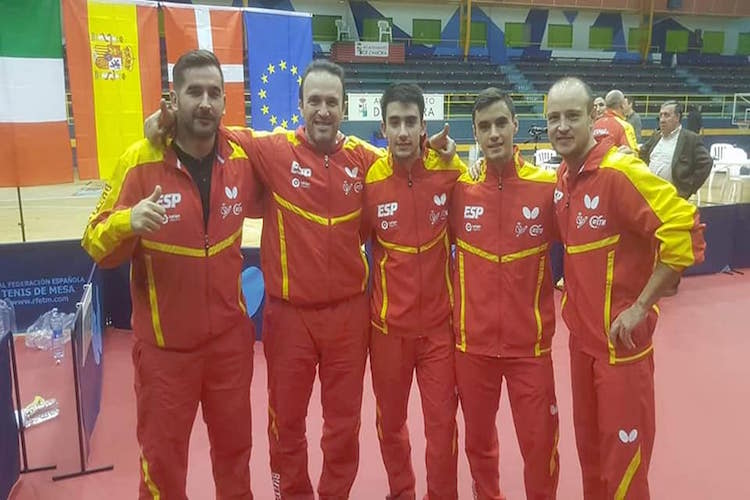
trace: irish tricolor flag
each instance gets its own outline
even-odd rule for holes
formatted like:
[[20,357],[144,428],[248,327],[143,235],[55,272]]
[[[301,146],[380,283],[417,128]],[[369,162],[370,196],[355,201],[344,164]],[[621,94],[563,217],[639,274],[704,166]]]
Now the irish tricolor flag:
[[73,177],[71,148],[67,122],[60,12],[59,0],[11,1],[0,1],[0,187],[51,184],[71,181]]
[[83,179],[99,178],[106,179],[110,178],[119,157],[130,144],[143,137],[143,124],[145,116],[158,109],[161,92],[161,70],[159,54],[157,3],[138,0],[123,1],[100,0],[62,0],[67,55],[71,89],[79,175]]

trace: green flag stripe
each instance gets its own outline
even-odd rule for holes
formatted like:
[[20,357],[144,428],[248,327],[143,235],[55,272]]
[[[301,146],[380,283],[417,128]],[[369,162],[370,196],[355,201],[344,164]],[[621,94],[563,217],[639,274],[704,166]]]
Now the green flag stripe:
[[60,0],[0,0],[0,56],[17,57],[62,58],[62,38],[60,4]]

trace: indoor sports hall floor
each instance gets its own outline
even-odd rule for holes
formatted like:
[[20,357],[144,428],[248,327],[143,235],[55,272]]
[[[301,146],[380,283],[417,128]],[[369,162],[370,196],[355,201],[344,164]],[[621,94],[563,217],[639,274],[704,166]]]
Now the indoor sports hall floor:
[[[750,365],[747,360],[750,349],[750,321],[750,271],[743,275],[716,275],[684,278],[677,296],[661,301],[662,317],[656,335],[657,435],[650,477],[653,498],[690,500],[750,498],[749,462],[750,434],[748,430]],[[104,336],[105,357],[102,408],[92,442],[89,468],[113,464],[114,471],[53,483],[51,476],[73,471],[78,467],[72,375],[69,355],[62,366],[53,366],[50,353],[27,350],[21,338],[17,339],[24,405],[38,394],[60,400],[61,416],[28,431],[29,467],[57,463],[58,471],[23,475],[11,496],[12,500],[115,500],[135,498],[139,480],[138,449],[135,437],[135,410],[130,353],[132,339],[128,332],[113,331]],[[98,183],[80,183],[22,189],[28,240],[37,241],[79,237],[98,196]],[[573,435],[566,328],[559,319],[554,355],[561,428],[560,448],[561,472],[558,499],[581,499],[580,475]],[[354,500],[378,500],[388,493],[374,425],[374,399],[367,374],[363,410],[360,469],[350,497]],[[253,394],[254,449],[251,463],[254,493],[257,500],[272,500],[266,433],[266,375],[261,343],[256,343]],[[498,421],[501,443],[501,481],[509,500],[523,499],[522,464],[511,421],[508,402],[504,394]],[[198,416],[191,445],[188,493],[192,500],[206,500],[214,498],[205,425]],[[425,493],[424,440],[418,394],[413,387],[409,416],[418,495]],[[0,189],[0,243],[20,241],[15,189]],[[317,388],[311,402],[308,423],[310,467],[315,485],[321,466],[321,413]],[[459,412],[460,447],[459,466],[459,498],[471,499],[471,480],[463,449],[463,423]],[[258,245],[260,222],[247,220],[243,244]],[[713,199],[720,199],[717,182]]]
[[[657,412],[657,435],[650,477],[652,498],[690,500],[750,498],[750,483],[747,479],[750,436],[748,430],[750,363],[746,362],[750,344],[747,308],[750,303],[750,272],[744,275],[718,275],[684,278],[677,296],[661,301],[662,315],[655,339]],[[53,483],[51,471],[24,475],[11,496],[12,500],[122,500],[135,498],[139,480],[138,449],[135,439],[135,414],[130,355],[131,335],[117,331],[106,334],[102,408],[92,442],[89,467],[114,464],[114,471]],[[64,431],[73,428],[70,364],[54,367],[48,353],[26,350],[20,338],[17,343],[23,375],[25,401],[37,394],[61,399],[62,416],[29,431],[30,467],[56,463],[60,474],[77,468],[77,445],[74,434]],[[561,472],[558,499],[581,499],[580,474],[573,437],[566,329],[560,321],[554,344],[554,356],[561,425],[560,452]],[[350,497],[357,500],[381,500],[388,492],[374,425],[375,406],[369,376],[365,380],[360,469]],[[251,464],[254,493],[257,500],[273,499],[267,456],[265,370],[261,343],[255,344],[255,374],[252,388],[254,435],[254,446]],[[520,456],[514,434],[507,400],[504,396],[498,418],[501,446],[501,480],[508,499],[524,499]],[[191,443],[188,497],[200,500],[214,498],[210,469],[208,443],[204,424],[198,416]],[[419,499],[425,491],[424,442],[419,396],[413,387],[409,418]],[[316,482],[322,459],[319,443],[322,422],[317,387],[312,399],[308,421],[310,469]],[[459,481],[460,499],[471,499],[471,481],[465,457],[461,429]],[[463,427],[459,412],[459,430]]]

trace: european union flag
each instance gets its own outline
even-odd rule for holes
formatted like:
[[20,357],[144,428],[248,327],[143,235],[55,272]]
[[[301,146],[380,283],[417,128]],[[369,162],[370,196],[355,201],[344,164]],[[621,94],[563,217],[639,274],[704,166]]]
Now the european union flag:
[[298,91],[304,70],[312,59],[312,17],[308,14],[281,12],[275,13],[251,11],[244,12],[248,54],[248,78],[251,94],[251,126],[256,129],[271,129],[278,127],[293,129],[303,123],[298,107],[299,96]]

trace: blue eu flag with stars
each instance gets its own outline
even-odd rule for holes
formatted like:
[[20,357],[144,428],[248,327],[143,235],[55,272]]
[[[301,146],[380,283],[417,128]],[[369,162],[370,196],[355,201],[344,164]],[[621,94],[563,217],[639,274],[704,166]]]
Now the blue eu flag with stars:
[[296,129],[303,121],[298,107],[299,97],[299,88],[304,70],[312,59],[312,19],[309,14],[282,12],[275,13],[254,11],[244,11],[248,61],[248,79],[251,95],[251,126],[258,130],[271,130],[277,127]]

